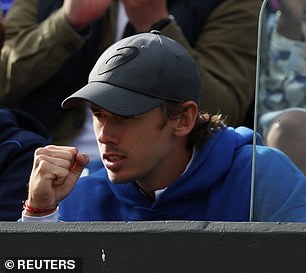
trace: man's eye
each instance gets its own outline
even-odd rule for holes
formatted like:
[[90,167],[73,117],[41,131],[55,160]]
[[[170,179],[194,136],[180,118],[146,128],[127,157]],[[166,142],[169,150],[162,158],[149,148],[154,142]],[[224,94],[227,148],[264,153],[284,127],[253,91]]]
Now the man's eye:
[[125,120],[131,119],[135,119],[135,116],[120,116],[121,119],[127,119]]

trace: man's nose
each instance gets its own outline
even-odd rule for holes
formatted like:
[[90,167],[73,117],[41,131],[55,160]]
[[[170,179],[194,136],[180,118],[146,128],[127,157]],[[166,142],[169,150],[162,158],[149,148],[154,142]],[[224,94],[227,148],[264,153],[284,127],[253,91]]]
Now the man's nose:
[[116,126],[116,122],[110,117],[107,117],[103,122],[103,124],[100,124],[97,134],[98,134],[97,137],[99,142],[104,144],[109,143],[119,143],[119,137],[118,126]]

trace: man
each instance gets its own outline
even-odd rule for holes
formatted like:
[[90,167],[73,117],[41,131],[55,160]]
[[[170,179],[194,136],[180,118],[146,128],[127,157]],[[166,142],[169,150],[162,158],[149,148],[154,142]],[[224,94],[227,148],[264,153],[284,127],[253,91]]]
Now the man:
[[[93,116],[93,125],[101,156],[105,167],[95,174],[77,180],[88,161],[88,156],[78,151],[76,147],[47,146],[36,151],[29,187],[28,200],[24,203],[23,221],[57,221],[59,214],[60,220],[74,221],[194,220],[249,221],[250,210],[253,132],[246,128],[233,129],[224,125],[220,116],[200,113],[199,108],[201,81],[196,64],[188,53],[180,44],[156,31],[126,38],[114,44],[103,53],[92,70],[87,85],[63,101],[63,108],[69,108],[85,102],[89,103]],[[306,181],[300,171],[280,151],[258,145],[257,151],[254,220],[261,221],[306,221]]]

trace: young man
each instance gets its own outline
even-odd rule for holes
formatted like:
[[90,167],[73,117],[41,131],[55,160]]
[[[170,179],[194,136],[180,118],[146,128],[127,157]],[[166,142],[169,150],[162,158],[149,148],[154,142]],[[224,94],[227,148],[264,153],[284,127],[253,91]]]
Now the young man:
[[[235,129],[225,126],[220,116],[199,113],[199,105],[201,84],[197,67],[189,54],[183,47],[173,40],[155,31],[123,39],[106,50],[98,60],[89,77],[89,83],[64,101],[63,108],[69,108],[84,102],[89,103],[93,116],[93,125],[101,156],[105,167],[93,175],[77,180],[88,161],[88,156],[78,151],[76,147],[47,146],[36,151],[29,187],[28,199],[25,203],[22,217],[22,221],[58,221],[58,214],[60,220],[73,221],[195,220],[249,221],[250,211],[253,131],[242,127]],[[258,146],[257,150],[254,216],[251,220],[262,221],[306,221],[306,182],[302,173],[280,152],[272,148]]]

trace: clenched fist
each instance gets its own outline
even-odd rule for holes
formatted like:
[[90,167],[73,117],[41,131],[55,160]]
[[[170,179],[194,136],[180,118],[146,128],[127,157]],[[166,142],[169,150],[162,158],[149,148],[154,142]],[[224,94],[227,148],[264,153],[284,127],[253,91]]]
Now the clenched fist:
[[[35,152],[33,168],[30,177],[28,199],[28,205],[34,208],[37,208],[45,210],[56,208],[57,204],[67,196],[71,192],[80,176],[81,173],[89,160],[88,156],[85,154],[79,153],[75,147],[61,146],[50,145],[43,148],[38,148]],[[32,215],[31,212],[25,211],[25,214]]]

